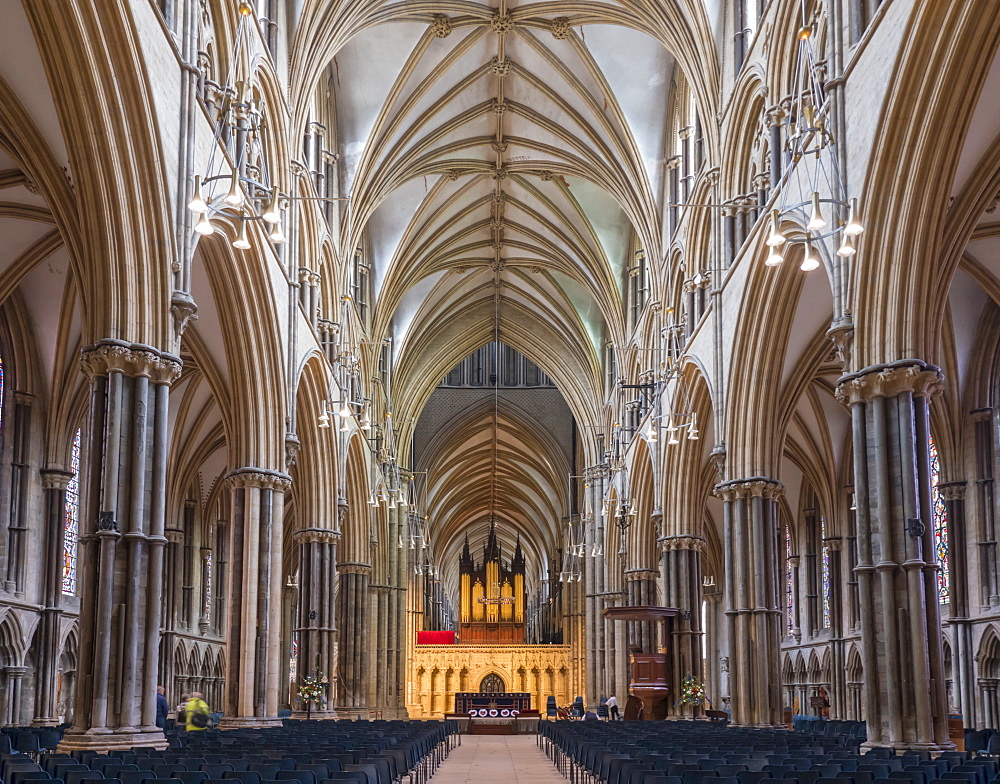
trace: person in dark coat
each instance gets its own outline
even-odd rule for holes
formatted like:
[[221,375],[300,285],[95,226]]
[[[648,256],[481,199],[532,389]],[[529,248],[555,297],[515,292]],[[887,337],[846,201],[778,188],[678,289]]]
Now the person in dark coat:
[[158,686],[156,698],[156,726],[161,729],[165,729],[167,717],[170,710],[169,704],[165,696],[165,690],[163,686]]

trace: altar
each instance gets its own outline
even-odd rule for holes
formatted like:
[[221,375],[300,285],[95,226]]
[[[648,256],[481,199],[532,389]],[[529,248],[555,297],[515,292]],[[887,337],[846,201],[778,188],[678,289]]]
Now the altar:
[[507,716],[513,711],[520,713],[531,709],[531,694],[524,692],[502,693],[477,692],[479,693],[460,692],[455,694],[455,713],[472,713],[475,709],[477,715],[481,715],[481,711],[487,711],[486,716]]

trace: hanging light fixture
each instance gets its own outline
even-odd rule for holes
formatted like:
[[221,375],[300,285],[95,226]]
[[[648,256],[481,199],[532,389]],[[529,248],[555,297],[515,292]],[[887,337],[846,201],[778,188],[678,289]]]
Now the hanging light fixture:
[[842,244],[837,251],[837,256],[844,258],[854,256],[856,252],[855,240],[853,235],[845,234]]
[[811,211],[810,218],[806,226],[809,231],[820,231],[827,226],[827,222],[822,214],[820,205],[819,192],[813,191],[811,198]]
[[215,230],[214,227],[208,217],[207,212],[201,212],[199,219],[195,226],[195,230],[199,235],[206,236],[213,234]]
[[202,179],[200,175],[196,175],[194,179],[194,184],[193,195],[188,207],[193,213],[204,214],[208,212],[208,205],[203,196],[202,191]]
[[240,221],[240,225],[237,237],[232,244],[233,247],[240,250],[248,250],[251,246],[247,233],[247,221],[241,218]]
[[778,209],[772,209],[770,215],[770,230],[766,242],[769,247],[776,248],[780,246],[786,242],[786,238],[780,230],[780,215]]
[[772,248],[765,261],[765,266],[779,266],[784,260],[782,255],[776,248]]
[[804,255],[800,267],[801,270],[806,272],[815,270],[820,266],[820,262],[811,242],[807,241],[805,244]]
[[862,233],[864,229],[859,217],[858,202],[857,198],[850,199],[848,220],[844,228],[844,234],[850,237],[856,237]]

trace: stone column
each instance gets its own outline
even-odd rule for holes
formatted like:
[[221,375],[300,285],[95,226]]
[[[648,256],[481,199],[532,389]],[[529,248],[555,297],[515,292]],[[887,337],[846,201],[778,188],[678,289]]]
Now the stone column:
[[44,490],[45,530],[43,565],[42,608],[35,649],[39,652],[35,683],[34,726],[53,726],[59,723],[56,707],[57,688],[56,683],[60,645],[60,624],[62,613],[62,595],[65,503],[67,486],[74,474],[61,470],[49,469],[40,471]]
[[[299,563],[298,587],[299,592],[296,628],[298,644],[297,678],[300,684],[303,677],[311,675],[326,676],[332,684],[336,668],[336,625],[334,600],[337,575],[336,565],[337,547],[342,533],[331,529],[315,527],[298,531],[292,539],[298,547]],[[318,718],[336,718],[336,713],[333,708],[333,694],[328,690],[326,707],[313,705],[309,711],[311,716]]]
[[794,555],[789,558],[789,565],[791,569],[792,591],[791,622],[792,626],[791,633],[797,643],[801,642],[801,619],[802,615],[800,598],[801,558],[799,555]]
[[946,686],[944,675],[940,615],[936,585],[938,565],[935,557],[929,460],[929,398],[940,392],[944,379],[938,368],[918,360],[906,360],[873,367],[843,377],[836,393],[852,410],[858,561],[855,569],[859,585],[866,718],[868,725],[868,745],[940,751],[955,748],[948,739]]
[[843,558],[843,540],[839,537],[829,537],[824,542],[829,549],[831,632],[831,645],[832,661],[830,675],[829,697],[830,705],[829,718],[835,720],[843,720],[846,716],[848,702],[846,648],[843,619],[844,593]]
[[604,486],[608,476],[607,466],[600,465],[584,469],[586,490],[590,495],[589,508],[593,510],[584,529],[585,554],[582,561],[584,584],[584,638],[586,650],[585,670],[585,705],[598,706],[600,696],[610,696],[607,680],[609,674],[605,665],[604,620],[601,614],[604,604],[603,599],[597,595],[604,591],[603,572],[604,557],[593,555],[598,549],[603,550],[603,530],[601,508],[603,502]]
[[957,706],[964,719],[965,727],[975,727],[977,716],[975,691],[974,648],[969,614],[967,544],[967,525],[965,509],[966,481],[939,484],[938,489],[947,507],[948,529],[948,539],[950,610],[950,623],[954,633],[953,676]]
[[166,747],[166,740],[155,722],[160,633],[167,461],[169,438],[168,406],[169,386],[180,374],[180,361],[151,347],[107,339],[83,349],[82,365],[90,380],[90,413],[84,443],[86,476],[82,486],[78,564],[78,588],[81,600],[79,664],[76,679],[74,723],[58,746],[61,753],[77,749],[106,750],[139,746]]
[[723,684],[721,665],[723,646],[720,612],[722,601],[722,593],[713,587],[712,592],[703,593],[703,597],[706,607],[706,627],[702,630],[705,637],[707,650],[705,680],[708,695],[716,709],[722,709],[724,697],[728,696],[728,687]]
[[980,678],[979,683],[982,694],[983,708],[983,724],[984,728],[992,728],[997,726],[998,721],[1000,721],[1000,712],[997,705],[997,693],[998,679],[994,678]]
[[337,564],[338,584],[336,598],[338,639],[338,675],[336,687],[336,700],[337,710],[344,718],[367,717],[367,701],[369,650],[368,642],[370,633],[369,624],[371,565],[347,562]]
[[716,486],[715,492],[724,502],[725,548],[726,577],[724,582],[730,658],[730,686],[732,721],[735,726],[782,726],[779,655],[783,609],[779,599],[780,554],[784,551],[778,548],[776,500],[783,491],[782,484],[772,479],[755,477],[749,479],[728,481]]
[[284,495],[291,485],[290,477],[278,471],[248,467],[232,471],[227,478],[232,492],[231,587],[229,594],[226,701],[225,717],[221,724],[223,728],[281,726],[277,716],[280,685],[282,582],[282,556]]
[[[672,677],[670,705],[680,697],[685,676],[690,675],[700,682],[705,680],[702,653],[703,630],[702,625],[702,603],[703,587],[701,557],[705,544],[704,538],[690,536],[667,536],[659,539],[661,554],[661,572],[663,576],[663,600],[665,605],[680,610],[679,615],[672,619],[672,635],[667,644],[671,662]],[[677,706],[671,708],[670,713],[679,717],[704,717],[704,706]]]

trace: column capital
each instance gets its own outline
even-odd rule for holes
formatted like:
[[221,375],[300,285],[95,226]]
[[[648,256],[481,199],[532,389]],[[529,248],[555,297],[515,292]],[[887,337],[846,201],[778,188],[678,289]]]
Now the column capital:
[[868,401],[878,397],[891,397],[907,392],[912,393],[914,397],[935,397],[943,391],[944,376],[939,368],[916,359],[903,359],[895,362],[879,365],[874,365],[841,377],[836,390],[836,397],[846,405]]
[[685,535],[675,535],[662,537],[658,541],[662,552],[681,550],[690,550],[699,552],[703,551],[706,545],[706,540],[700,537]]
[[324,528],[312,527],[296,531],[292,537],[294,543],[299,544],[314,542],[328,544],[337,544],[341,537],[341,532]]
[[654,580],[658,579],[660,575],[659,571],[650,569],[631,569],[624,572],[625,580],[629,582],[643,580]]
[[731,480],[717,484],[713,490],[713,494],[725,501],[735,500],[741,498],[761,497],[773,500],[781,497],[784,493],[784,488],[781,482],[765,477],[752,477],[750,478]]
[[357,562],[343,562],[337,564],[337,571],[341,574],[356,574],[366,576],[370,576],[372,571],[371,565]]
[[44,490],[65,490],[69,482],[75,475],[74,473],[59,469],[43,469],[39,471],[41,477]]
[[936,486],[938,490],[945,501],[949,501],[964,500],[968,484],[964,481],[941,483]]
[[225,478],[232,489],[252,487],[283,491],[287,491],[291,485],[291,477],[284,473],[268,469],[252,467],[244,467],[230,472]]
[[113,339],[103,339],[83,348],[81,352],[81,365],[88,378],[118,372],[131,377],[148,377],[155,383],[171,385],[181,374],[181,360],[177,357],[147,345],[131,343]]

